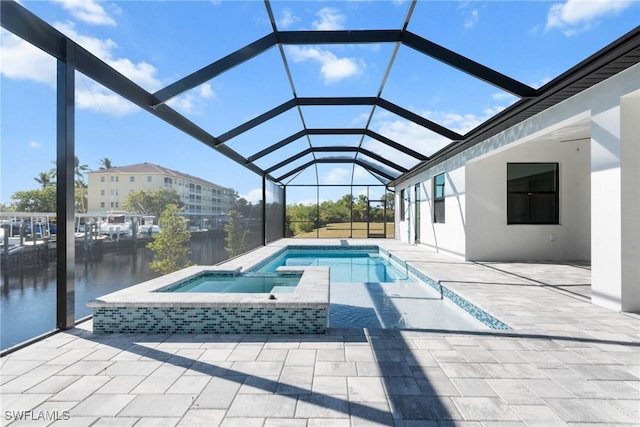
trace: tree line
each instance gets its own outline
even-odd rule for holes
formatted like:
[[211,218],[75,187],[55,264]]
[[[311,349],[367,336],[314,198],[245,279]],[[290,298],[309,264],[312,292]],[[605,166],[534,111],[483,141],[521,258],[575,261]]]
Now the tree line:
[[[336,201],[324,201],[317,205],[315,203],[286,205],[286,225],[290,235],[309,232],[333,223],[356,222],[364,222],[369,221],[373,222],[394,221],[394,194],[386,193],[381,200],[370,207],[369,199],[364,195],[359,195],[355,197],[350,194],[346,194]],[[386,203],[386,219],[384,206]]]
[[[40,184],[41,188],[31,190],[17,191],[11,197],[12,203],[9,205],[1,205],[0,208],[3,212],[56,212],[57,167],[40,173],[33,179]],[[74,156],[74,211],[80,213],[86,213],[88,196],[87,185],[85,181],[84,174],[90,171],[88,164],[82,164],[77,156]],[[98,160],[100,170],[108,169],[114,167],[108,157]],[[56,160],[50,163],[57,165]]]

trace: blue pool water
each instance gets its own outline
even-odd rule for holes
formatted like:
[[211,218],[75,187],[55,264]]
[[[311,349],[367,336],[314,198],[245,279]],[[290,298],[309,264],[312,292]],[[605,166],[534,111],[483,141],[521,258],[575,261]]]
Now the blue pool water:
[[327,251],[288,251],[275,259],[259,270],[265,273],[274,273],[279,266],[330,266],[330,282],[415,282],[414,278],[405,270],[391,263],[376,251]]
[[274,273],[279,266],[330,266],[330,294],[329,327],[342,327],[402,329],[448,329],[463,330],[486,329],[485,325],[472,315],[456,305],[423,281],[408,273],[407,268],[389,260],[389,256],[379,253],[378,249],[355,250],[338,248],[334,249],[324,248],[320,250],[296,248],[287,250],[271,259],[255,267],[254,271],[262,273]]
[[226,276],[204,274],[197,277],[162,290],[162,292],[196,292],[219,293],[275,293],[293,292],[301,277],[288,277],[261,275],[248,275]]

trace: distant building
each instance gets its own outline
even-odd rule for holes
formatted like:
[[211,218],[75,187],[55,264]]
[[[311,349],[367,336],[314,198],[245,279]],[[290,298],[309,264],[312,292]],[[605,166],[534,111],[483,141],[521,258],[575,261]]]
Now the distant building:
[[234,197],[233,190],[207,181],[203,179],[150,163],[143,163],[94,171],[88,173],[88,212],[102,212],[112,210],[122,210],[128,194],[135,191],[152,191],[160,189],[173,189],[178,193],[183,203],[186,216],[194,217],[195,224],[199,224],[204,218],[225,215],[231,210]]

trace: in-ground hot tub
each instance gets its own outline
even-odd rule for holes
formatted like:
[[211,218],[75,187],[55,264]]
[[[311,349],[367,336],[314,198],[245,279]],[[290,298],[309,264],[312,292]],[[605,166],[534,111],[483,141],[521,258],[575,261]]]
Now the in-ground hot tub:
[[101,297],[86,304],[93,309],[93,329],[95,333],[126,333],[251,334],[307,334],[324,333],[327,327],[329,302],[329,267],[289,267],[277,269],[278,276],[299,276],[299,281],[292,291],[291,286],[276,287],[264,293],[166,292],[168,290],[205,276],[223,276],[232,281],[240,271],[214,267],[194,266]]

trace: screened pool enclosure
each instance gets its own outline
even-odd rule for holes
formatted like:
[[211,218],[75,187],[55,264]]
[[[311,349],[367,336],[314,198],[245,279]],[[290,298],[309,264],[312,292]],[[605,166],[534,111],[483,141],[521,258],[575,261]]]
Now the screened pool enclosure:
[[[318,6],[308,2],[126,2],[104,5],[102,28],[117,28],[112,15],[122,19],[122,40],[115,41],[106,33],[88,31],[86,16],[73,21],[61,19],[54,3],[0,1],[5,66],[16,65],[14,74],[2,73],[12,83],[3,85],[3,109],[23,111],[24,120],[3,120],[3,132],[21,132],[39,148],[38,165],[55,164],[51,175],[39,175],[39,183],[54,176],[57,229],[54,270],[32,279],[54,284],[55,291],[42,298],[55,308],[55,319],[33,329],[39,333],[72,327],[83,315],[87,294],[75,285],[93,288],[105,279],[80,259],[77,250],[79,213],[86,214],[94,190],[104,210],[124,209],[125,190],[117,186],[116,166],[156,164],[165,174],[163,188],[175,189],[196,218],[191,250],[196,263],[218,262],[229,257],[222,253],[225,237],[209,226],[228,212],[207,210],[205,203],[220,203],[216,191],[228,190],[242,214],[244,251],[286,237],[397,238],[396,222],[406,204],[420,200],[409,194],[402,198],[393,191],[396,182],[436,165],[629,66],[622,58],[627,41],[637,37],[637,27],[600,56],[594,55],[549,84],[532,85],[530,74],[513,75],[512,61],[539,62],[541,53],[505,49],[505,60],[490,64],[486,50],[441,36],[444,23],[432,20],[429,8],[447,8],[447,2],[341,2]],[[144,279],[134,247],[133,256],[116,253],[110,269],[129,271],[117,286],[126,286]],[[576,48],[547,73],[557,76],[596,50],[592,46]],[[101,189],[88,188],[82,174],[92,171],[114,172]],[[149,192],[157,176],[149,172],[146,176],[117,175]],[[6,272],[5,283],[23,286],[19,273]],[[199,183],[197,192],[182,184],[190,180]],[[143,12],[144,22],[123,22]],[[30,172],[2,167],[16,176]],[[176,22],[165,22],[158,17],[176,15]],[[41,85],[36,89],[26,86],[29,79]],[[464,99],[464,112],[453,108]],[[130,57],[118,46],[126,42]],[[141,33],[126,35],[135,26]],[[434,105],[423,106],[426,98]]]

